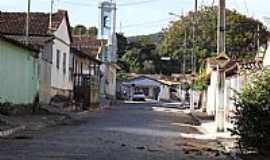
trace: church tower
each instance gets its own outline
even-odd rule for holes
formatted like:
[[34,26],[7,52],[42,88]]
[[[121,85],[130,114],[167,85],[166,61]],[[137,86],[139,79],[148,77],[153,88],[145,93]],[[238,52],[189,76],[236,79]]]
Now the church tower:
[[99,3],[99,31],[98,36],[100,40],[105,40],[108,42],[102,48],[102,50],[99,56],[100,60],[104,63],[101,66],[102,77],[101,78],[101,91],[100,91],[102,96],[107,98],[114,99],[116,98],[116,74],[118,66],[117,65],[117,48],[116,27],[116,4],[115,0],[101,0]]

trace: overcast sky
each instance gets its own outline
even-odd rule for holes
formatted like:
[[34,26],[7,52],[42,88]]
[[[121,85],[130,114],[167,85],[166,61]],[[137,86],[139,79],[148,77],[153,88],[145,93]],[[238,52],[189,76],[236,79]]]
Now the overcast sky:
[[[117,18],[117,30],[120,31],[120,22],[122,30],[127,36],[134,35],[148,34],[157,32],[168,25],[170,21],[177,19],[167,13],[172,12],[179,14],[183,11],[186,12],[193,9],[194,0],[117,0],[118,5]],[[98,26],[98,0],[55,0],[54,10],[60,9],[64,9],[69,11],[70,20],[72,25],[83,24],[87,26]],[[259,18],[263,16],[267,16],[270,17],[270,11],[269,0],[227,0],[227,7],[235,9],[244,14],[255,17]],[[27,7],[27,0],[0,0],[0,11],[25,11]],[[50,8],[50,0],[32,0],[31,11],[49,12]],[[200,6],[205,5],[212,5],[213,0],[198,0]],[[216,4],[218,0],[215,0]]]

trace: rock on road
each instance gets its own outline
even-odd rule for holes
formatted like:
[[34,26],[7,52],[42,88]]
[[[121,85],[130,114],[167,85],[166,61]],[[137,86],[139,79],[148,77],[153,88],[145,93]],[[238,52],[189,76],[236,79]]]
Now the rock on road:
[[68,124],[49,128],[41,131],[36,131],[26,132],[20,137],[14,138],[0,139],[0,160],[207,160],[227,160],[231,159],[215,150],[219,146],[214,142],[182,138],[180,134],[201,134],[192,126],[193,122],[191,117],[182,112],[175,112],[157,111],[153,109],[154,104],[123,104],[115,106],[110,110],[106,110],[97,112],[92,112],[83,120]]

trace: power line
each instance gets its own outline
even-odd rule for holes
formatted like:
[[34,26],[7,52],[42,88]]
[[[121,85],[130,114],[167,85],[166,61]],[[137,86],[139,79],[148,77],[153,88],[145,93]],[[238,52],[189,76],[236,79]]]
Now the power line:
[[144,1],[133,2],[125,3],[121,3],[117,5],[119,6],[128,6],[139,5],[143,4],[148,3],[159,1],[160,0],[142,0]]
[[127,28],[136,27],[140,26],[138,27],[149,25],[153,25],[163,22],[170,20],[172,19],[170,18],[165,18],[167,19],[163,19],[152,21],[151,21],[140,23],[135,24],[123,25],[122,28]]
[[[84,7],[92,7],[97,6],[97,3],[99,2],[93,3],[84,3],[71,1],[65,0],[59,0],[61,4],[62,3],[72,5],[74,5]],[[141,0],[143,1],[132,2],[124,3],[120,3],[116,5],[119,6],[124,7],[129,6],[140,5],[142,4],[154,2],[158,1],[160,0]]]
[[90,3],[86,3],[76,2],[72,1],[71,3],[71,1],[63,0],[59,0],[60,3],[62,3],[66,4],[79,6],[84,7],[96,7],[97,5],[98,4]]
[[249,15],[249,11],[248,7],[247,2],[246,0],[242,0],[244,1],[244,5],[247,13],[247,15]]

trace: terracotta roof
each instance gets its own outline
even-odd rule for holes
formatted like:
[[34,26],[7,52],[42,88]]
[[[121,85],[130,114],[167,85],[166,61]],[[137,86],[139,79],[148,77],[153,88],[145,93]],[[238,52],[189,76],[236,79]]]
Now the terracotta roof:
[[[32,35],[45,36],[49,35],[51,31],[55,31],[59,27],[62,22],[63,18],[66,17],[67,19],[67,12],[62,10],[60,10],[57,12],[52,14],[52,27],[50,31],[49,26],[49,22],[50,14],[48,13],[32,12],[30,13],[30,17],[29,34]],[[3,34],[7,35],[25,35],[26,17],[27,16],[26,12],[0,12],[0,30]]]
[[235,65],[230,68],[229,67],[226,71],[226,77],[231,76],[238,73],[244,74],[248,72],[245,71],[253,71],[260,70],[264,67],[263,66],[262,62],[254,60],[241,60],[243,61],[238,61]]
[[93,57],[92,57],[80,50],[78,50],[75,48],[71,48],[71,50],[74,54],[79,56],[80,57],[84,58],[88,58],[88,59],[93,61],[99,64],[103,63],[99,60]]
[[71,47],[77,50],[79,50],[90,56],[90,57],[97,58],[97,56],[101,47],[105,45],[106,45],[107,41],[105,40],[99,40],[95,37],[87,36],[73,36],[73,44],[72,42]]
[[5,36],[0,32],[0,39],[1,39],[8,42],[23,48],[28,49],[28,50],[33,51],[33,56],[37,58],[38,58],[39,52],[39,48],[36,46],[34,46],[30,44],[27,45],[27,44],[20,42]]
[[[37,47],[43,47],[45,43],[53,39],[53,36],[46,36],[48,37],[40,36],[30,36],[29,39],[28,38],[30,44]],[[5,37],[15,40],[19,42],[24,43],[26,42],[26,36],[16,35],[5,35]]]

